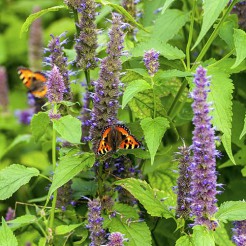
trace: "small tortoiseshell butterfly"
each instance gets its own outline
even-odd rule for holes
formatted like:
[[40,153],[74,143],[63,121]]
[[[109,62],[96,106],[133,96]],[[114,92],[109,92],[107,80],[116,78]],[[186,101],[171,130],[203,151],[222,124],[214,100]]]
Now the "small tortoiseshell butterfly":
[[47,92],[47,87],[46,83],[47,79],[46,75],[41,72],[33,72],[29,69],[24,67],[20,67],[18,69],[17,68],[20,79],[24,82],[22,83],[27,87],[29,91],[34,97],[41,98],[45,97],[45,96]]
[[120,124],[115,124],[117,125],[106,126],[102,132],[102,137],[100,141],[97,149],[96,154],[101,155],[105,154],[108,152],[113,151],[111,152],[116,152],[117,149],[133,149],[142,147],[142,144],[132,135],[131,134],[129,129],[125,126]]

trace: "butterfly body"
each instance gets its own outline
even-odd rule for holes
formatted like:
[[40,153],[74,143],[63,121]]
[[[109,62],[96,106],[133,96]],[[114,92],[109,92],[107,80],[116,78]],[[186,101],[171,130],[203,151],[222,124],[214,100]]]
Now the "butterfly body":
[[102,138],[100,139],[96,154],[101,155],[108,153],[106,152],[115,152],[119,149],[132,149],[139,148],[143,145],[130,133],[130,131],[126,126],[119,124],[115,124],[117,125],[106,126],[102,132]]
[[17,68],[20,79],[24,82],[23,83],[28,89],[31,94],[38,98],[44,98],[47,92],[47,84],[46,86],[47,79],[46,75],[41,72],[32,72],[30,69],[22,67]]

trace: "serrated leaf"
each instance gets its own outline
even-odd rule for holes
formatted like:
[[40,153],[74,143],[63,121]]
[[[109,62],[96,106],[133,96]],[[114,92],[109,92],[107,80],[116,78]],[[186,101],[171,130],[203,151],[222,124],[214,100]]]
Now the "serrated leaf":
[[33,135],[36,142],[45,134],[48,126],[50,122],[50,119],[47,113],[43,112],[39,112],[39,113],[34,115],[32,118],[31,123],[32,135]]
[[81,222],[80,224],[76,224],[64,225],[57,226],[55,229],[55,234],[58,235],[63,235],[69,233],[82,225],[83,225]]
[[3,217],[2,220],[2,226],[0,230],[0,246],[18,246],[18,243],[16,238],[11,230],[7,225]]
[[[212,105],[214,109],[211,113],[213,117],[213,123],[216,127],[216,129],[221,131],[223,134],[221,138],[224,147],[231,161],[235,164],[235,161],[232,153],[231,144],[231,139],[232,117],[232,95],[234,87],[231,79],[229,79],[227,74],[216,70],[208,70],[208,74],[212,76],[211,81],[211,91],[208,96],[208,101],[214,102]],[[223,90],[220,89],[223,88]]]
[[140,180],[132,178],[127,178],[129,179],[124,179],[115,182],[116,185],[120,185],[121,186],[130,192],[144,207],[151,216],[155,216],[167,218],[170,218],[174,216],[172,213],[165,204],[165,199],[169,199],[168,198],[164,196],[164,192],[161,191],[156,189],[152,189],[149,184],[145,181]]
[[220,224],[216,229],[213,234],[214,236],[216,245],[221,246],[225,246],[223,245],[230,246],[234,246],[234,243],[232,243],[231,238],[229,236],[227,231],[222,223],[220,223]]
[[153,32],[151,35],[151,39],[152,41],[156,39],[160,40],[164,43],[165,43],[174,37],[185,24],[189,19],[189,14],[175,9],[167,9],[164,13],[164,14],[159,16],[155,22],[154,29],[153,27]]
[[9,221],[8,222],[9,226],[12,230],[16,230],[17,229],[25,226],[37,222],[37,220],[38,220],[36,216],[28,214],[21,216]]
[[53,123],[54,128],[61,136],[64,139],[71,143],[78,144],[80,143],[82,133],[81,128],[81,121],[76,118],[71,116],[72,115],[68,115],[63,117],[62,117],[58,120],[54,120]]
[[[127,245],[132,246],[150,246],[151,244],[151,234],[149,229],[146,223],[144,222],[138,221],[135,219],[137,215],[135,208],[126,205],[120,204],[116,204],[118,205],[113,207],[114,211],[118,211],[116,217],[112,217],[111,219],[107,218],[105,218],[105,223],[110,232],[119,232],[125,235],[123,237],[128,239]],[[133,221],[132,223],[130,222]]]
[[26,134],[24,135],[18,135],[13,141],[5,150],[3,153],[0,153],[0,158],[1,158],[14,147],[20,143],[24,142],[28,142],[31,138],[31,135]]
[[202,25],[201,30],[197,39],[193,47],[191,48],[193,49],[197,46],[217,19],[222,11],[226,6],[228,4],[228,0],[222,0],[218,1],[210,0],[205,0],[207,1],[203,1],[203,11],[204,9],[203,21]]
[[176,77],[191,77],[192,75],[192,73],[191,72],[176,70],[178,69],[174,69],[172,70],[168,70],[157,72],[157,74],[155,75],[157,79],[171,78]]
[[134,80],[136,81],[132,81],[127,87],[123,95],[122,104],[122,110],[126,105],[138,92],[143,91],[150,89],[151,89],[151,85],[144,80]]
[[230,221],[237,221],[246,220],[246,202],[242,201],[227,201],[229,202],[225,202],[220,206],[218,211],[216,212],[215,217],[219,221],[225,222]]
[[180,237],[176,242],[175,246],[192,246],[191,237],[192,236],[186,235],[181,237]]
[[42,10],[32,14],[28,16],[28,17],[21,27],[20,35],[21,37],[23,33],[28,31],[29,27],[35,20],[43,15],[52,11],[57,11],[61,9],[65,9],[69,8],[65,5],[60,5],[62,6],[56,6],[45,9]]
[[245,115],[244,122],[244,126],[239,138],[241,140],[246,133],[246,113]]
[[205,246],[215,246],[214,237],[213,239],[212,232],[207,229],[207,227],[198,225],[193,227],[193,241],[194,245]]
[[166,0],[162,8],[161,14],[163,14],[166,10],[175,0]]
[[149,117],[144,119],[141,122],[141,127],[142,127],[147,145],[150,152],[151,160],[151,164],[153,164],[155,155],[160,144],[161,140],[164,135],[165,132],[169,126],[169,123],[167,119],[162,117],[157,117],[153,119]]
[[56,169],[53,177],[53,181],[51,186],[49,190],[48,197],[49,198],[53,192],[73,178],[76,175],[83,170],[83,169],[92,167],[95,161],[95,155],[91,153],[82,153],[79,155],[80,154],[67,155],[60,160],[59,164]]
[[99,2],[103,5],[107,5],[111,7],[115,10],[121,14],[129,21],[133,23],[133,24],[146,32],[148,32],[143,26],[134,19],[134,17],[130,16],[132,15],[128,13],[122,6],[115,4],[108,2],[110,1],[102,0],[97,1]]
[[244,31],[240,29],[234,29],[234,33],[233,35],[234,41],[236,52],[236,60],[232,67],[231,67],[232,69],[238,66],[246,57],[246,48],[245,50],[246,42],[246,35],[245,31]]
[[32,177],[37,176],[39,175],[39,171],[35,168],[26,168],[25,166],[17,164],[12,164],[12,165],[0,171],[0,200],[4,200],[10,197],[15,192],[23,185],[29,182]]

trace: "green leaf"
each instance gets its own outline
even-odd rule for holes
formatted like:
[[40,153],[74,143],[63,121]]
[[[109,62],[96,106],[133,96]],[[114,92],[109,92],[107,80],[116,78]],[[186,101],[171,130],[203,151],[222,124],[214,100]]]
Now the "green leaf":
[[192,73],[191,72],[176,70],[178,69],[174,69],[172,70],[168,70],[157,72],[158,73],[154,76],[158,79],[163,79],[177,77],[191,77],[192,75]]
[[214,237],[213,239],[212,232],[208,230],[205,226],[194,226],[193,229],[193,241],[194,245],[199,246],[215,246]]
[[12,165],[0,171],[0,200],[4,200],[10,197],[15,192],[23,185],[29,182],[32,177],[37,176],[39,175],[39,171],[37,169],[33,168],[27,168],[24,166],[17,164],[12,164]]
[[49,198],[53,192],[73,178],[73,177],[86,168],[88,168],[92,167],[95,161],[95,155],[91,153],[80,153],[82,154],[75,153],[77,154],[72,153],[74,154],[69,154],[62,158],[61,159],[55,171],[52,184],[49,190],[48,197]]
[[185,236],[180,237],[176,242],[175,246],[192,246],[191,237],[189,235],[185,235]]
[[45,134],[50,121],[50,119],[47,113],[43,112],[39,112],[39,113],[34,115],[32,118],[31,123],[32,135],[33,135],[36,142],[38,142],[41,137]]
[[234,243],[232,243],[231,239],[228,234],[228,233],[223,224],[224,223],[220,223],[220,224],[213,233],[215,240],[216,245],[221,246],[234,246]]
[[185,24],[189,19],[189,14],[175,9],[169,9],[164,12],[164,14],[159,16],[156,21],[153,29],[153,33],[151,35],[151,39],[152,41],[156,39],[160,40],[164,43],[165,43],[174,37]]
[[238,29],[234,29],[234,36],[233,34],[234,41],[236,52],[236,60],[232,67],[231,67],[232,69],[238,66],[246,57],[246,48],[245,50],[246,42],[246,35],[245,31]]
[[245,115],[244,122],[244,126],[239,138],[241,140],[246,133],[246,113]]
[[115,4],[108,2],[110,1],[102,0],[97,1],[99,2],[103,5],[107,5],[111,7],[118,12],[124,16],[128,21],[133,23],[133,24],[146,32],[148,32],[143,26],[134,19],[135,18],[131,16],[122,6]]
[[69,233],[82,225],[83,225],[81,222],[80,224],[76,224],[64,225],[57,226],[55,229],[55,234],[58,235],[63,235]]
[[14,219],[10,221],[9,222],[8,220],[9,226],[12,230],[14,230],[18,229],[27,225],[29,225],[38,221],[37,217],[33,215],[27,214],[22,216],[21,216]]
[[38,18],[45,14],[50,12],[53,11],[57,11],[61,9],[67,9],[69,8],[65,5],[60,5],[62,6],[56,6],[45,9],[42,10],[33,14],[29,15],[25,22],[24,23],[21,28],[20,35],[21,37],[23,33],[28,31],[29,27],[32,23],[34,21]]
[[242,201],[227,201],[229,202],[224,202],[219,208],[215,215],[215,218],[222,222],[233,221],[238,221],[245,220],[246,218],[246,202]]
[[7,225],[3,217],[2,220],[2,226],[0,230],[0,246],[18,246],[18,243],[16,238],[11,230]]
[[20,143],[27,142],[31,139],[31,135],[27,134],[23,135],[18,135],[13,141],[5,150],[5,151],[2,152],[4,153],[0,153],[0,158],[1,158],[8,152],[13,148]]
[[150,84],[149,84],[144,80],[134,80],[136,81],[132,81],[127,87],[123,95],[122,104],[122,110],[126,105],[138,92],[147,90],[152,88],[151,87]]
[[169,197],[165,197],[163,192],[156,189],[152,189],[149,184],[145,181],[140,180],[132,178],[127,178],[129,179],[124,179],[115,182],[116,185],[120,185],[121,186],[130,192],[144,207],[151,216],[156,216],[161,217],[168,218],[175,217],[165,204],[165,200]]
[[136,217],[138,216],[136,211],[135,208],[126,205],[120,204],[118,204],[113,207],[113,210],[117,212],[116,216],[109,219],[107,216],[105,219],[105,225],[109,230],[111,232],[119,232],[125,235],[123,237],[128,239],[127,245],[132,246],[150,246],[151,244],[151,234],[149,229],[146,223],[144,222],[140,222]]
[[61,136],[64,139],[71,143],[78,144],[80,143],[82,133],[81,128],[81,121],[76,118],[71,116],[72,115],[68,115],[63,117],[62,117],[58,120],[54,120],[53,123],[54,128]]
[[202,39],[206,34],[213,24],[217,19],[222,11],[226,6],[228,4],[228,0],[222,0],[218,1],[210,0],[205,0],[207,1],[203,1],[203,8],[204,10],[202,27],[198,37],[193,47],[191,48],[193,49],[199,44]]
[[162,8],[161,14],[163,14],[166,10],[175,0],[166,0]]
[[162,117],[157,117],[153,119],[149,117],[144,119],[141,122],[141,127],[142,127],[147,145],[150,152],[151,158],[151,164],[153,164],[155,155],[160,144],[161,140],[164,135],[165,132],[169,126],[169,123],[167,119]]
[[217,127],[215,128],[223,133],[221,139],[224,147],[231,161],[235,164],[235,161],[232,153],[231,144],[231,139],[232,117],[232,95],[234,87],[231,79],[229,79],[227,74],[214,69],[214,70],[210,69],[212,70],[208,70],[208,74],[211,75],[211,91],[208,96],[208,101],[213,102],[213,106],[214,110],[210,113],[213,117],[213,124]]

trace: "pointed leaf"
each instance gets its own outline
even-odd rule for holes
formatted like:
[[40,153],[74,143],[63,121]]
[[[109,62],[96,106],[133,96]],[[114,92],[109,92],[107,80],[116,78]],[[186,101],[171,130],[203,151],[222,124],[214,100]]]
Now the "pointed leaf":
[[193,229],[193,241],[194,245],[205,246],[215,246],[214,238],[213,237],[212,232],[208,230],[205,226],[194,226]]
[[232,69],[238,66],[246,57],[246,48],[245,50],[246,44],[246,35],[245,31],[238,29],[234,29],[234,36],[233,34],[234,41],[236,52],[236,60],[232,67],[231,67]]
[[224,222],[231,221],[235,221],[246,220],[246,202],[242,201],[227,201],[229,202],[225,202],[220,206],[218,211],[216,212],[215,217],[217,219],[220,221]]
[[185,235],[185,236],[180,237],[176,242],[175,246],[192,246],[191,237],[189,235]]
[[244,126],[239,138],[241,140],[246,133],[246,113],[245,115],[244,122]]
[[39,175],[39,171],[35,168],[27,168],[24,166],[17,164],[12,164],[12,165],[0,171],[0,200],[4,200],[10,197],[15,192],[23,185],[29,182],[32,177],[37,176]]
[[153,119],[149,117],[144,119],[141,122],[141,126],[143,130],[145,138],[148,148],[150,152],[151,158],[151,164],[153,164],[155,155],[160,144],[161,140],[164,135],[165,132],[169,126],[169,123],[167,119],[162,117],[158,117]]
[[122,110],[130,100],[139,92],[144,91],[152,88],[151,87],[145,80],[134,80],[136,81],[132,81],[127,87],[123,95],[122,104]]
[[214,234],[215,241],[216,245],[221,246],[225,245],[228,246],[235,246],[233,242],[231,240],[230,236],[229,236],[227,231],[223,224],[224,223],[220,223],[218,227],[216,229],[213,234]]
[[71,143],[79,144],[80,142],[82,133],[81,128],[81,121],[76,118],[71,116],[72,115],[68,115],[63,117],[62,117],[58,120],[54,120],[53,123],[54,128],[61,136],[64,139]]
[[76,224],[64,225],[57,226],[55,229],[55,234],[58,235],[63,235],[69,233],[82,225],[83,225],[81,222],[80,224]]
[[43,112],[39,112],[39,113],[34,115],[32,118],[31,123],[32,135],[33,135],[36,142],[46,133],[48,125],[49,125],[50,121],[50,119],[47,113]]
[[8,221],[9,225],[9,227],[13,230],[15,230],[19,228],[23,227],[27,225],[29,225],[38,221],[37,217],[33,215],[27,214],[22,216],[21,216],[14,219],[10,221]]
[[169,218],[174,217],[174,215],[165,204],[165,199],[168,199],[168,197],[164,197],[164,192],[161,191],[156,189],[152,189],[149,184],[145,181],[140,180],[132,178],[127,178],[129,179],[123,179],[114,183],[117,185],[119,185],[128,190],[144,207],[151,216],[156,216],[160,217]]
[[80,156],[77,152],[76,154],[69,154],[62,158],[61,159],[55,171],[52,184],[49,190],[48,197],[50,197],[53,192],[73,178],[76,175],[83,170],[83,169],[92,167],[95,161],[95,155],[91,153],[84,153],[80,154]]
[[2,226],[0,230],[0,246],[18,246],[18,243],[16,238],[11,230],[7,225],[3,217],[2,220]]
[[221,13],[228,3],[228,0],[222,0],[218,1],[210,0],[205,0],[207,1],[203,1],[203,7],[204,11],[202,27],[198,37],[193,47],[191,48],[193,49],[197,46],[217,19]]
[[175,0],[166,0],[162,8],[161,14],[163,14],[165,11]]

